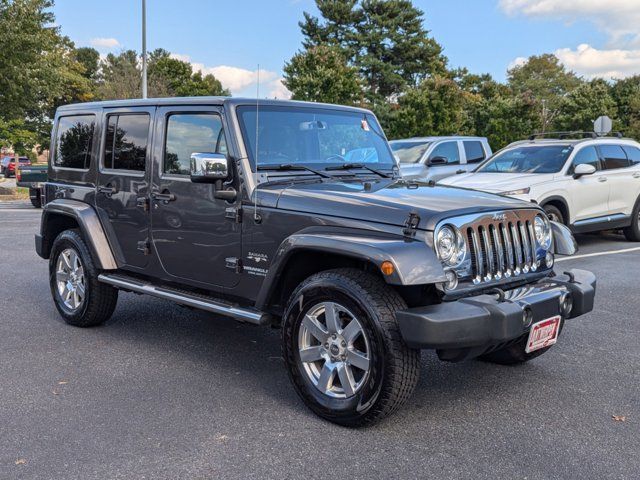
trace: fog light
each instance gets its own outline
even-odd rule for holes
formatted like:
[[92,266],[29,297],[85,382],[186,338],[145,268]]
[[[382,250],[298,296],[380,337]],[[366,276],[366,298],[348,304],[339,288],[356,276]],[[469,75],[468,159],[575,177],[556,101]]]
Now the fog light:
[[562,314],[565,318],[569,317],[573,308],[573,301],[572,297],[570,293],[566,293],[560,297],[560,310]]
[[458,285],[458,278],[455,272],[450,270],[445,273],[447,280],[445,284],[445,289],[448,290],[454,290]]
[[526,308],[523,312],[523,316],[522,320],[523,322],[523,326],[526,328],[530,327],[533,322],[533,314],[531,310]]
[[549,268],[553,267],[554,263],[554,257],[552,253],[551,252],[547,252],[545,260],[547,267]]

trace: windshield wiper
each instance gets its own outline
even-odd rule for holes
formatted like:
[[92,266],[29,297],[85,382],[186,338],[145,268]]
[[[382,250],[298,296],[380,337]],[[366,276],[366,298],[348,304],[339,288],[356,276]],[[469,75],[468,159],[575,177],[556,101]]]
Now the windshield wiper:
[[383,178],[391,178],[391,175],[369,167],[363,164],[359,163],[346,163],[341,165],[333,166],[326,167],[325,170],[329,171],[334,170],[341,170],[360,169],[364,169],[378,175]]
[[284,164],[276,164],[274,165],[258,165],[257,168],[258,171],[307,171],[315,174],[324,178],[332,178],[332,176],[323,172],[321,172],[304,165]]

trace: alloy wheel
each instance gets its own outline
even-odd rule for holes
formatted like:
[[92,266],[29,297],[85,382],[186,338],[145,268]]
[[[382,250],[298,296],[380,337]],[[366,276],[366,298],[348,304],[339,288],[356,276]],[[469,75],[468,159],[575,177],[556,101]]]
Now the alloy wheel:
[[71,310],[77,310],[82,304],[85,298],[86,292],[86,287],[84,269],[80,258],[76,251],[70,248],[62,251],[59,256],[56,267],[56,284],[58,292],[65,306]]

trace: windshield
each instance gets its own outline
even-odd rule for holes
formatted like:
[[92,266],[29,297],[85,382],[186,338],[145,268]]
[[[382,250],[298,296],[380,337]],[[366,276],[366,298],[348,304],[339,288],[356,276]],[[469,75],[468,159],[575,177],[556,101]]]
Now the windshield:
[[498,153],[478,168],[475,172],[518,173],[556,173],[560,171],[564,165],[572,149],[571,145],[545,145],[541,146],[531,146],[511,148]]
[[[260,106],[258,122],[258,161],[261,166],[289,164],[294,165],[304,165],[319,168],[347,163],[365,164],[375,168],[394,168],[395,161],[380,127],[373,115],[365,113],[318,108],[298,107]],[[237,108],[239,120],[250,160],[255,167],[256,149],[256,106],[242,106]]]
[[432,142],[416,142],[392,141],[390,144],[392,150],[401,164],[415,164],[420,160]]

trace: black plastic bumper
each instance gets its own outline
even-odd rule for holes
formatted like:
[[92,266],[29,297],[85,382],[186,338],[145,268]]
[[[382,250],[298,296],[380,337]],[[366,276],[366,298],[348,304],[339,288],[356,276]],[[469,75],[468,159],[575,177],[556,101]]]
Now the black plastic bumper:
[[486,294],[434,305],[414,308],[396,313],[402,335],[406,343],[413,348],[436,349],[443,360],[455,361],[479,355],[498,345],[507,343],[520,338],[528,332],[531,327],[523,322],[525,311],[529,310],[533,315],[533,323],[551,317],[562,314],[560,302],[568,293],[573,301],[573,307],[568,315],[563,315],[565,319],[578,317],[593,309],[596,286],[596,278],[591,272],[580,270],[570,270],[564,274],[545,278],[535,283],[504,292],[504,299],[495,294]]
[[35,237],[35,248],[38,255],[42,258],[48,258],[48,257],[44,251],[43,238],[40,234],[36,234]]

